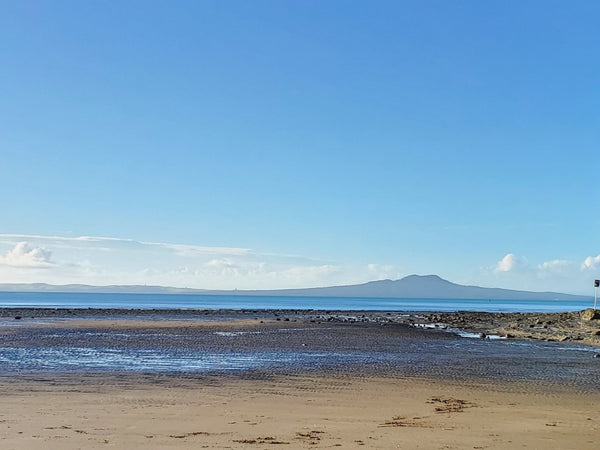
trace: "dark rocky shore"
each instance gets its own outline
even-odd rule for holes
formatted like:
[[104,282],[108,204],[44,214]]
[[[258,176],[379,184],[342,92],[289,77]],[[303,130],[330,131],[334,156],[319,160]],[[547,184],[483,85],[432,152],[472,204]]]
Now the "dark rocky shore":
[[586,345],[600,346],[600,312],[589,309],[579,312],[543,313],[496,313],[474,312],[439,313],[423,315],[426,321],[432,323],[439,323],[450,327],[478,333],[483,337],[491,335],[512,339],[579,342]]
[[225,310],[161,309],[122,309],[30,308],[0,308],[0,318],[11,321],[82,319],[104,319],[169,320],[205,320],[210,321],[244,319],[286,321],[316,323],[336,323],[403,324],[413,327],[453,331],[458,330],[479,334],[483,338],[494,336],[511,339],[578,342],[585,345],[600,346],[600,311],[588,310],[572,312],[542,313],[496,313],[463,311],[446,313],[383,311],[267,310]]

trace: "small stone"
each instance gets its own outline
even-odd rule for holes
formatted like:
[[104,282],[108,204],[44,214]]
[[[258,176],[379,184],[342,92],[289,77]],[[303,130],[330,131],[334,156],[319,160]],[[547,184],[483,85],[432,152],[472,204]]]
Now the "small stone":
[[583,310],[580,314],[582,319],[585,320],[595,320],[600,319],[600,311],[596,310],[592,308],[590,308]]

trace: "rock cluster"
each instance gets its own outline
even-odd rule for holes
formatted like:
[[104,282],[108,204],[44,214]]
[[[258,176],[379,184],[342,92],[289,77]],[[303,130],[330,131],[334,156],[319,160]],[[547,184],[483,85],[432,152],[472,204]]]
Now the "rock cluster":
[[600,346],[600,311],[588,309],[580,312],[540,313],[501,313],[467,312],[425,314],[423,319],[436,323],[442,323],[471,332],[510,338],[529,339],[552,341],[578,341],[585,344]]

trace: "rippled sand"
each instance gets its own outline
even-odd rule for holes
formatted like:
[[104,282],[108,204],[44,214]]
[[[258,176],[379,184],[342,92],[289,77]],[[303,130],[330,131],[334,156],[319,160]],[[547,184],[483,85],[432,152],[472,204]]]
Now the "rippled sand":
[[167,317],[100,317],[50,320],[24,319],[5,323],[0,329],[0,448],[14,449],[53,448],[270,448],[275,445],[290,448],[529,448],[596,448],[600,419],[597,414],[600,397],[600,358],[593,358],[596,349],[556,343],[465,339],[445,331],[421,329],[398,323],[335,323],[294,316],[289,321],[266,316],[212,316],[209,321],[175,315]]
[[135,375],[119,376],[104,375],[67,377],[48,376],[33,380],[1,380],[2,409],[0,415],[0,446],[5,449],[146,448],[270,448],[276,445],[285,448],[340,448],[505,449],[523,448],[566,449],[596,449],[600,420],[597,414],[600,397],[598,393],[578,393],[567,390],[551,391],[537,385],[448,382],[419,378],[305,374],[297,376],[279,376],[256,378],[231,375],[198,377],[148,376]]

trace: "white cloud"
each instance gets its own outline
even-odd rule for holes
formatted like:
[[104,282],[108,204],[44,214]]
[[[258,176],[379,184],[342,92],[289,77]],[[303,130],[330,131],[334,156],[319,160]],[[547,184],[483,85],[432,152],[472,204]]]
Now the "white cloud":
[[588,256],[581,265],[581,270],[595,270],[599,268],[600,266],[600,255],[596,256],[597,257]]
[[51,252],[41,247],[31,247],[28,242],[19,242],[3,256],[0,256],[0,264],[1,264],[13,267],[26,268],[48,268],[53,266],[51,260]]
[[520,265],[521,261],[515,254],[509,253],[504,256],[496,265],[495,272],[509,272],[513,270]]
[[[526,258],[514,253],[507,253],[498,261],[494,265],[481,267],[479,274],[473,274],[471,278],[461,280],[467,284],[473,284],[488,287],[498,287],[512,289],[534,291],[548,291],[581,294],[585,295],[589,293],[589,286],[594,275],[591,270],[594,266],[600,269],[600,257],[588,257],[581,266],[577,261],[559,258],[544,260],[540,262],[531,262]],[[588,268],[589,270],[579,270]]]
[[496,264],[493,271],[498,275],[502,275],[504,280],[510,275],[514,277],[521,277],[521,281],[537,279],[544,279],[553,276],[563,276],[576,267],[573,263],[567,260],[560,259],[556,259],[545,261],[536,265],[528,263],[526,258],[518,256],[513,253],[508,253],[500,260]]
[[564,260],[557,259],[549,261],[543,262],[542,264],[538,265],[538,269],[543,272],[547,272],[560,273],[565,271],[571,266],[571,262]]

